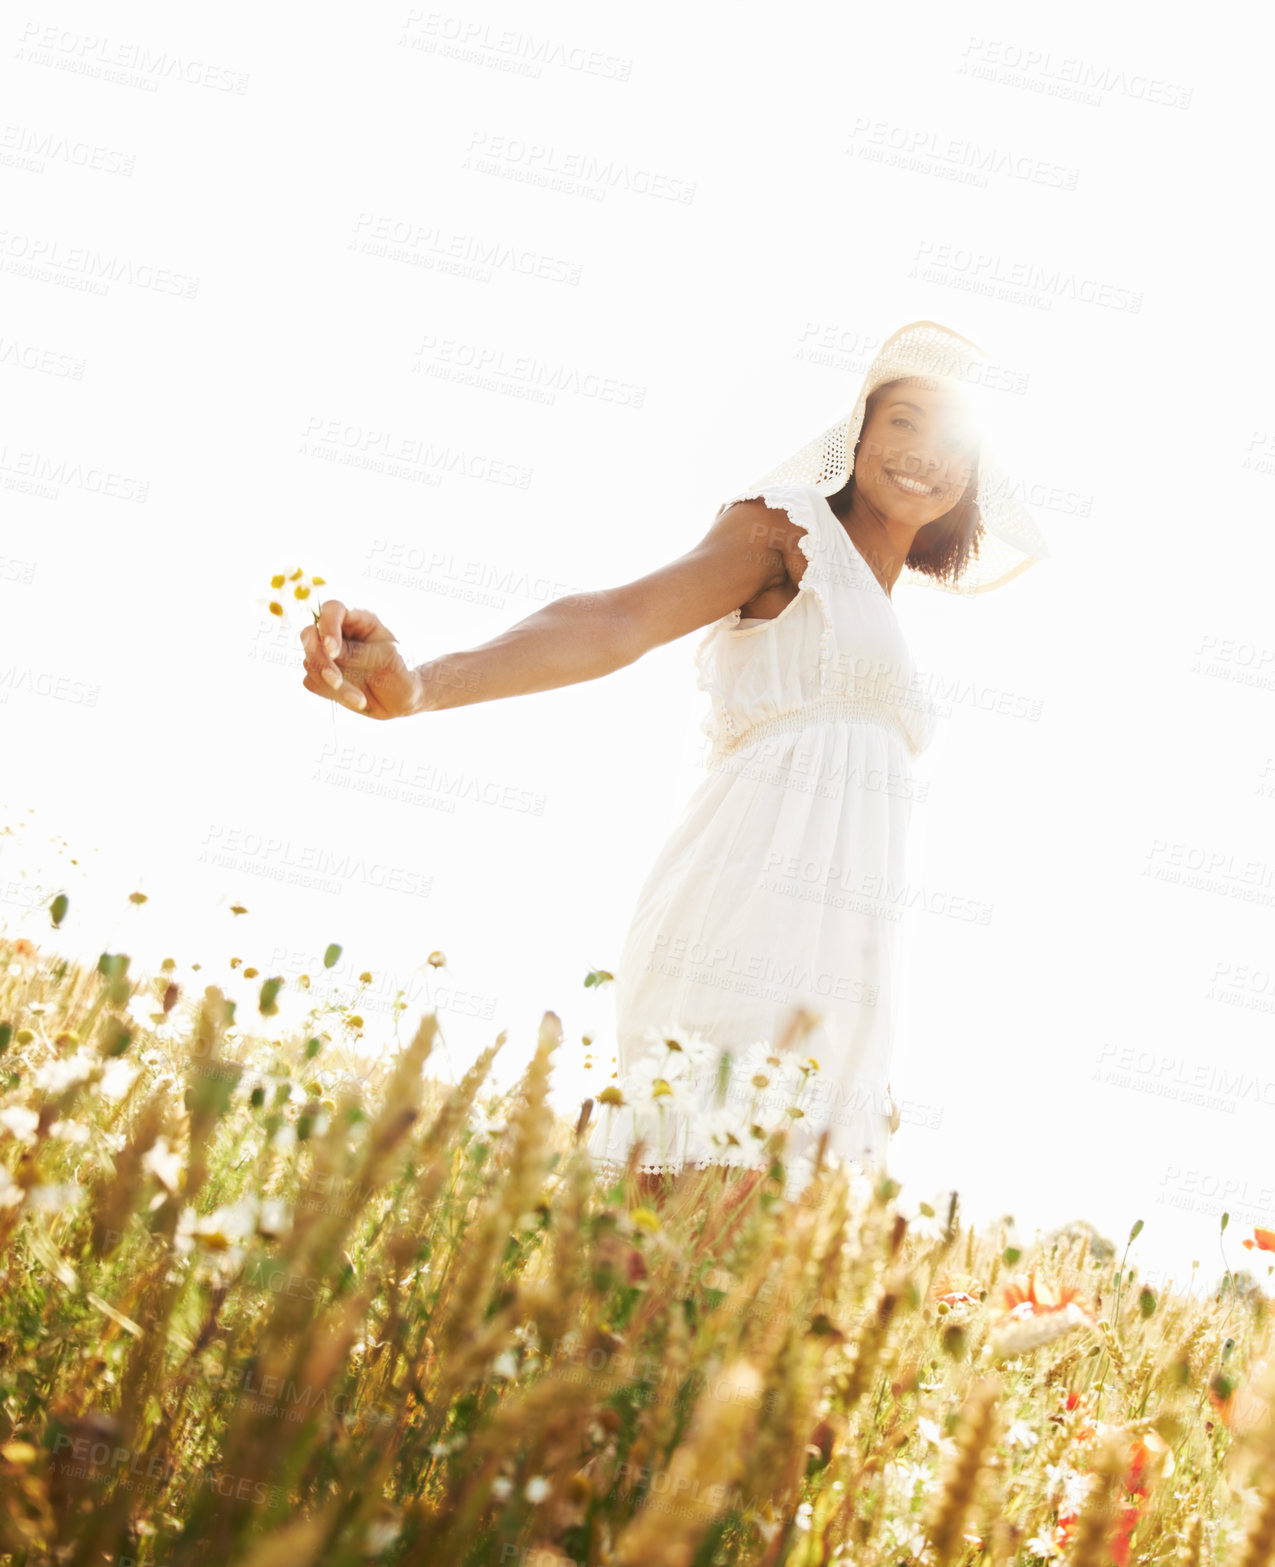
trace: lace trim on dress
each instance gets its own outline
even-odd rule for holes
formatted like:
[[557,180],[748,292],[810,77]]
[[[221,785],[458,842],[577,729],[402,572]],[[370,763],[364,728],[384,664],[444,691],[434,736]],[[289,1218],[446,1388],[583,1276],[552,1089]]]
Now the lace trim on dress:
[[[704,1170],[713,1167],[755,1171],[767,1171],[771,1166],[767,1163],[737,1163],[716,1159],[698,1159],[681,1163],[640,1160],[634,1167],[635,1173],[667,1174],[679,1174],[686,1169]],[[624,1174],[628,1168],[627,1160],[595,1159],[592,1164],[596,1174],[607,1179],[614,1179]]]
[[[680,1163],[640,1160],[633,1167],[633,1174],[653,1174],[677,1176],[688,1170],[700,1172],[713,1167],[764,1174],[772,1167],[768,1162],[739,1162],[717,1159],[700,1158]],[[628,1160],[593,1157],[592,1163],[595,1179],[599,1184],[611,1184],[624,1176],[629,1169]],[[874,1179],[881,1171],[863,1160],[841,1156],[839,1163],[859,1176]]]
[[[827,673],[833,657],[834,627],[823,574],[828,544],[827,537],[820,530],[808,488],[790,485],[772,485],[763,489],[744,491],[730,498],[719,510],[742,500],[762,498],[768,507],[786,510],[793,522],[804,528],[797,542],[807,563],[798,587],[798,598],[804,594],[817,602],[822,621],[818,661],[818,690],[825,692]],[[695,651],[696,688],[708,695],[720,725],[721,738],[734,741],[741,733],[730,714],[710,662],[712,650],[720,633],[737,626],[742,616],[738,607],[711,624]],[[778,616],[769,618],[764,624],[772,624],[785,617],[795,600]],[[751,631],[762,634],[762,627],[754,626]]]

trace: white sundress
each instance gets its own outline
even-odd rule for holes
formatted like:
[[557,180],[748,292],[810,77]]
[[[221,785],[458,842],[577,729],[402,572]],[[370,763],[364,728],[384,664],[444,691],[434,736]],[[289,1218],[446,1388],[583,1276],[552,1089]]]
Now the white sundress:
[[[640,1135],[646,1144],[640,1170],[670,1170],[719,1163],[763,1167],[753,1126],[789,1125],[789,1191],[801,1190],[820,1131],[827,1125],[831,1158],[862,1170],[883,1169],[893,1107],[887,1089],[899,1000],[906,837],[913,792],[911,762],[934,737],[934,710],[917,691],[913,665],[892,602],[817,487],[782,483],[731,498],[760,497],[807,530],[799,543],[807,562],[797,594],[774,619],[744,620],[738,608],[712,624],[696,650],[697,685],[712,701],[700,728],[708,743],[707,775],[690,798],[640,890],[615,973],[617,1088],[625,1104],[598,1103],[588,1145],[596,1171],[607,1177],[621,1170]],[[790,1052],[780,1054],[784,1025],[803,1006],[819,1023]],[[718,1079],[726,1051],[732,1070],[724,1097]],[[800,1064],[812,1056],[819,1069],[804,1076]],[[664,1040],[674,1035],[685,1048],[670,1051]],[[795,1120],[784,1112],[794,1103],[805,1112]]]

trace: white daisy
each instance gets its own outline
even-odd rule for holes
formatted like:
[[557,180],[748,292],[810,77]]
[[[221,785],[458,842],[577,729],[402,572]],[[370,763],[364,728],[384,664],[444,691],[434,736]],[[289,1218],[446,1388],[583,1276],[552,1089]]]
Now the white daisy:
[[73,1182],[32,1185],[26,1192],[27,1208],[49,1212],[60,1212],[83,1201],[87,1195],[86,1189]]
[[930,1557],[926,1532],[914,1519],[886,1519],[885,1526],[886,1533],[892,1540],[894,1548],[917,1558],[922,1561],[928,1561]]
[[700,1117],[697,1129],[705,1149],[697,1157],[709,1157],[726,1164],[746,1163],[757,1155],[758,1140],[731,1105],[715,1107]]
[[292,1227],[292,1210],[282,1199],[272,1197],[261,1200],[257,1223],[257,1229],[260,1234],[268,1238],[282,1235]]
[[1005,1439],[1009,1445],[1029,1448],[1035,1445],[1039,1439],[1038,1435],[1027,1422],[1020,1419],[1014,1421],[1008,1429]]
[[662,1104],[669,1105],[683,1098],[692,1081],[686,1065],[676,1059],[664,1060],[653,1053],[641,1057],[620,1081],[620,1087],[627,1104],[637,1108],[646,1108]]
[[1090,1489],[1096,1480],[1092,1473],[1083,1473],[1072,1470],[1067,1475],[1063,1483],[1059,1510],[1065,1514],[1079,1511]]
[[662,1028],[650,1026],[643,1035],[642,1061],[650,1060],[664,1077],[701,1080],[715,1068],[718,1052],[712,1044],[693,1032],[676,1026]]
[[539,1503],[548,1495],[551,1489],[549,1481],[544,1476],[533,1476],[528,1480],[524,1489],[524,1493],[527,1499],[534,1504]]
[[954,1452],[956,1447],[955,1439],[944,1435],[939,1425],[934,1421],[925,1417],[918,1417],[918,1432],[924,1437],[926,1441],[937,1447],[940,1452],[946,1454]]
[[82,1145],[89,1142],[92,1134],[89,1126],[82,1122],[60,1117],[50,1128],[50,1136],[76,1145]]
[[139,990],[130,999],[124,1010],[126,1015],[141,1028],[154,1028],[157,1024],[162,1025],[166,1020],[166,1015],[159,1008],[160,1004],[155,998]]
[[756,1041],[741,1052],[732,1052],[732,1085],[758,1093],[781,1093],[792,1084],[791,1058],[786,1058],[766,1039]]
[[96,1063],[77,1054],[68,1058],[60,1058],[47,1063],[33,1074],[32,1079],[34,1086],[52,1095],[56,1095],[86,1079],[92,1072]]
[[141,1163],[143,1169],[154,1174],[169,1191],[174,1193],[178,1190],[182,1171],[182,1161],[180,1155],[172,1149],[166,1136],[161,1134],[147,1152],[142,1156]]
[[934,1475],[929,1465],[921,1462],[902,1460],[890,1466],[893,1473],[897,1476],[905,1495],[910,1497],[915,1491],[917,1485],[924,1481],[929,1482]]
[[15,1207],[22,1203],[25,1195],[24,1189],[14,1182],[7,1169],[0,1165],[0,1208]]
[[126,1095],[139,1074],[139,1068],[119,1056],[108,1061],[98,1082],[97,1089],[102,1096],[112,1101],[121,1099]]
[[39,1120],[39,1113],[24,1106],[15,1105],[0,1109],[0,1125],[19,1141],[25,1143],[34,1141],[34,1136]]
[[225,1250],[255,1233],[257,1227],[258,1201],[255,1195],[248,1195],[228,1204],[223,1204],[209,1214],[195,1218],[189,1232],[212,1250]]
[[895,1202],[896,1211],[908,1220],[909,1232],[922,1241],[929,1242],[941,1240],[946,1236],[947,1215],[950,1208],[951,1192],[940,1192],[928,1201],[920,1199],[903,1190]]
[[622,1111],[631,1141],[641,1140],[646,1146],[644,1166],[650,1162],[680,1164],[686,1136],[685,1117],[674,1119],[671,1096],[638,1100],[628,1098],[626,1092],[626,1106]]
[[1025,1550],[1031,1555],[1053,1559],[1058,1558],[1061,1554],[1050,1533],[1046,1530],[1043,1530],[1025,1543]]

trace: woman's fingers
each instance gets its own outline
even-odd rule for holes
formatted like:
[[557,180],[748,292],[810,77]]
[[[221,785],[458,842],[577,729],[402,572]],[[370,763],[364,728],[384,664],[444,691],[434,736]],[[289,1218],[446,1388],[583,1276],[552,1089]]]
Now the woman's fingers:
[[373,611],[360,608],[345,608],[343,615],[343,635],[347,641],[374,642],[395,641],[394,636]]
[[321,608],[318,620],[314,625],[303,628],[300,638],[318,673],[335,689],[340,689],[341,675],[335,660],[349,658],[358,643],[392,643],[396,641],[394,636],[372,611],[363,609],[348,609],[337,600],[328,600]]
[[299,636],[306,653],[305,666],[308,675],[312,675],[334,690],[339,690],[344,683],[341,673],[325,650],[317,628],[313,624],[303,629]]
[[356,686],[349,682],[343,682],[339,690],[329,689],[308,670],[302,682],[304,688],[317,695],[325,697],[355,711],[365,711],[367,704],[366,697]]
[[340,653],[344,633],[343,628],[347,608],[338,600],[328,599],[321,606],[315,629],[322,648],[331,658],[336,658]]
[[306,653],[304,687],[315,694],[326,696],[356,711],[365,711],[367,704],[366,697],[354,681],[347,680],[334,660],[347,648],[341,637],[342,629],[352,629],[345,607],[335,600],[330,600],[322,606],[318,622],[302,629],[300,637]]
[[[367,712],[370,705],[364,682],[390,668],[402,666],[394,636],[371,610],[350,608],[331,598],[322,605],[316,622],[300,631],[300,639],[306,652],[304,688],[358,712]],[[379,694],[375,716],[391,716]]]

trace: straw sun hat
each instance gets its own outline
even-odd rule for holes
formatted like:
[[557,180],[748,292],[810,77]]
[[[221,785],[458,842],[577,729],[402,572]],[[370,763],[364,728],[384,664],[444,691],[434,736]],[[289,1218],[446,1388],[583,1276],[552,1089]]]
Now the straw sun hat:
[[869,395],[882,384],[905,377],[926,378],[956,391],[979,436],[976,483],[961,505],[973,505],[977,519],[965,568],[954,583],[907,566],[908,579],[945,591],[963,594],[984,593],[1004,585],[1050,553],[1037,523],[1016,494],[1012,482],[992,451],[986,438],[987,410],[985,405],[987,357],[975,343],[932,321],[917,321],[900,328],[884,343],[868,370],[852,411],[753,483],[747,494],[780,484],[811,485],[827,498],[842,490],[851,474]]

